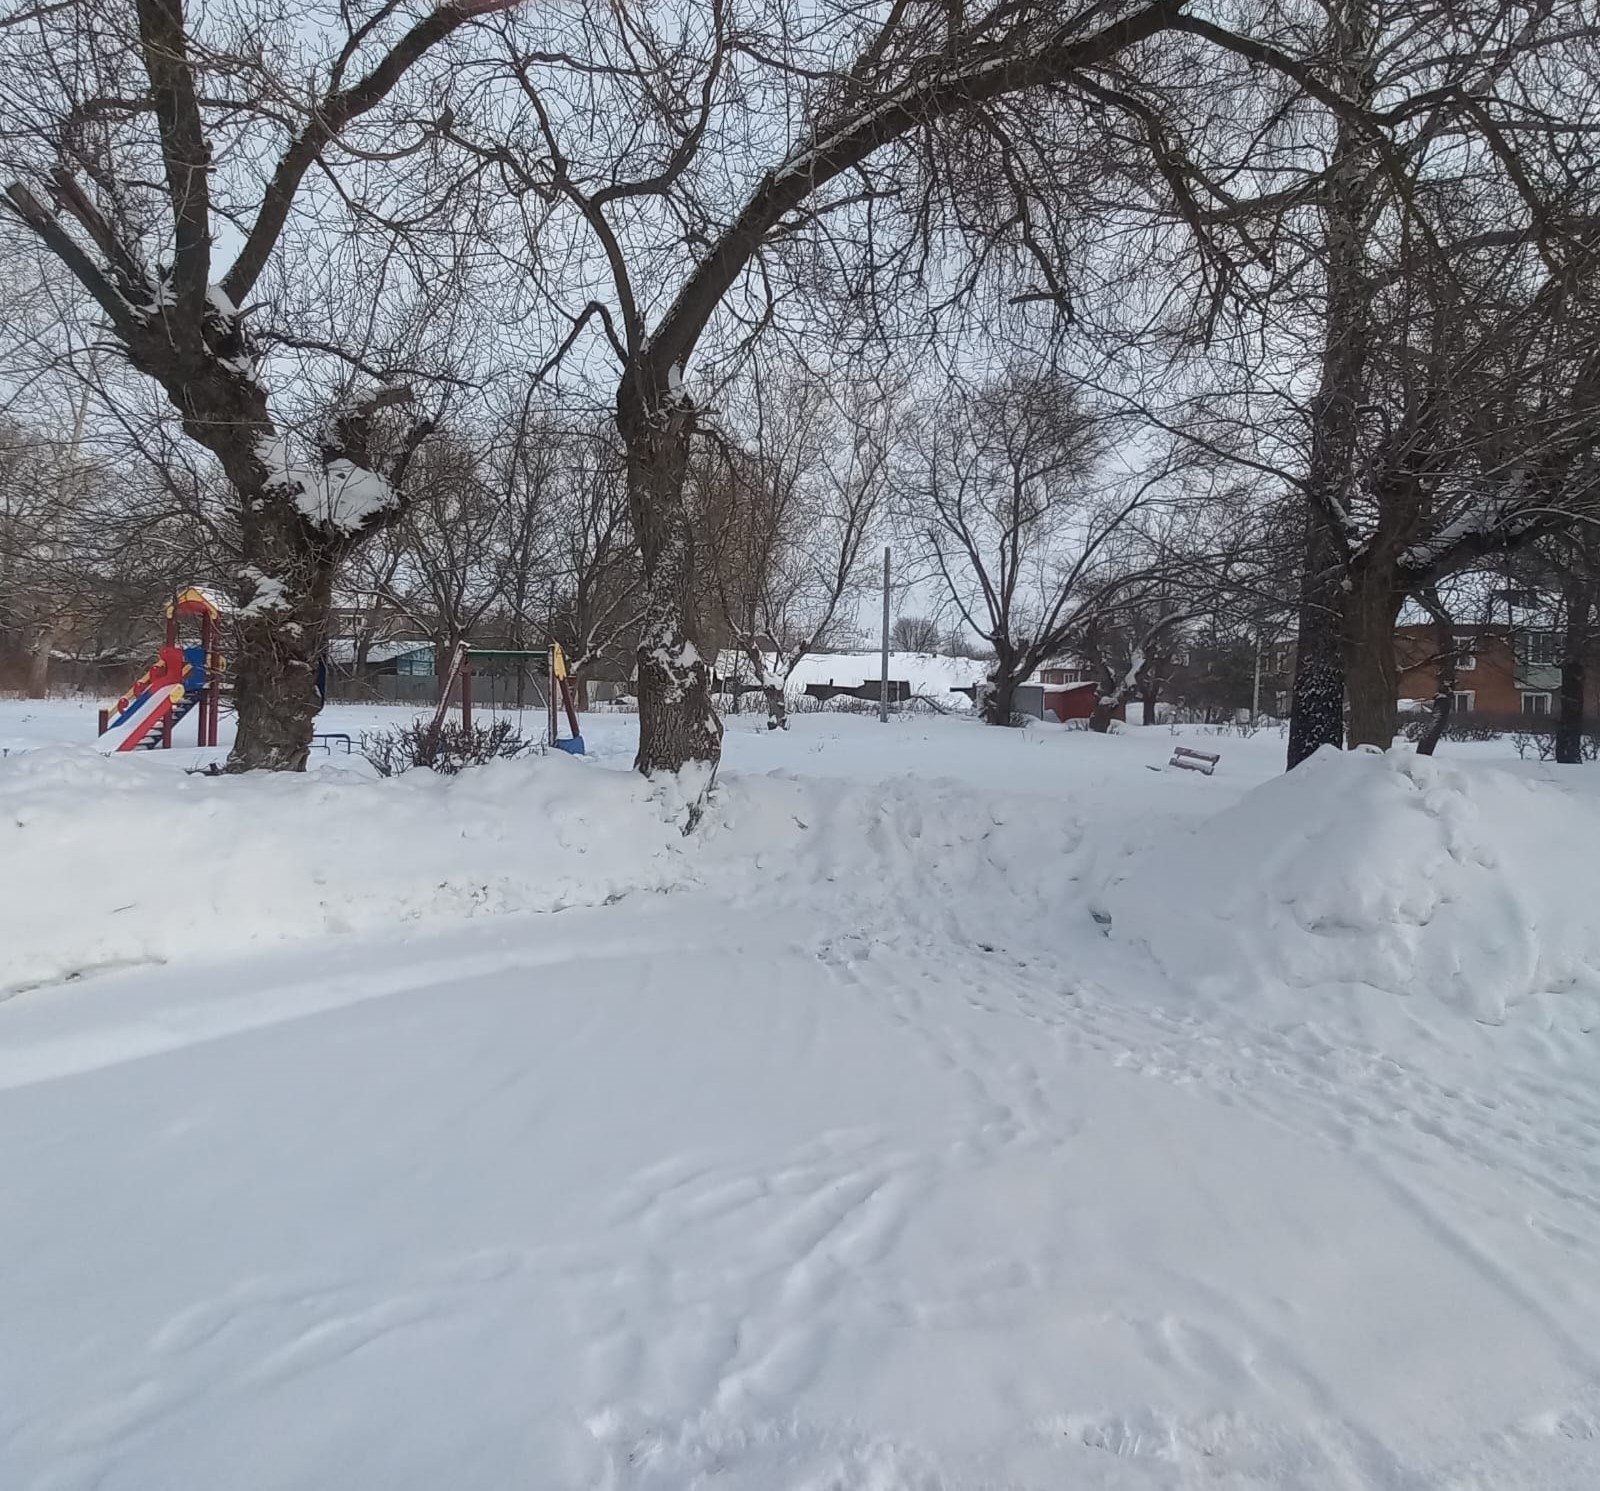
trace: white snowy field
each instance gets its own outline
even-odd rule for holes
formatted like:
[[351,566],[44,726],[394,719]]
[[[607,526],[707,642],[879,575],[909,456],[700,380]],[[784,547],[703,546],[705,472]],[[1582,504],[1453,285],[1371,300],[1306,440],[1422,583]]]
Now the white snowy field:
[[[1451,748],[1437,760],[1330,755],[1283,779],[1278,734],[1221,738],[1215,778],[1165,770],[1172,733],[992,732],[968,720],[805,716],[776,736],[735,718],[718,792],[698,832],[681,835],[686,789],[633,778],[630,717],[588,716],[591,753],[380,783],[343,760],[296,781],[203,778],[192,750],[108,759],[93,750],[93,708],[0,702],[0,1107],[0,1487],[148,1491],[156,1487],[890,1491],[1265,1488],[1509,1491],[1600,1486],[1600,920],[1591,913],[1600,772],[1522,764],[1500,747]],[[328,729],[356,732],[393,712],[329,710]]]

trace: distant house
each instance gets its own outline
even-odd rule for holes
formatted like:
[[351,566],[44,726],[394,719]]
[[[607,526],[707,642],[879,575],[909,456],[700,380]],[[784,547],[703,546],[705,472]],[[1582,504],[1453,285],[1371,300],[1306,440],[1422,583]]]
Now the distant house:
[[[360,672],[363,679],[387,676],[418,677],[433,677],[435,670],[434,648],[431,642],[413,638],[375,641],[368,646]],[[335,639],[329,642],[326,653],[330,667],[346,677],[354,677],[357,671],[357,645],[352,639]]]
[[[1537,719],[1554,715],[1560,676],[1560,634],[1551,627],[1461,624],[1451,629],[1455,674],[1452,692],[1452,710],[1507,721],[1517,718]],[[1402,714],[1427,711],[1438,692],[1442,659],[1436,625],[1418,622],[1396,626],[1397,702]],[[1295,663],[1295,643],[1291,640],[1275,644],[1267,659],[1266,681],[1275,692],[1280,714],[1287,711]],[[1586,712],[1600,711],[1600,669],[1590,668]]]
[[1056,664],[1041,668],[1039,675],[1040,682],[1048,688],[1060,688],[1095,682],[1094,670],[1083,664]]
[[[1455,670],[1452,705],[1455,712],[1501,717],[1543,718],[1555,714],[1560,678],[1560,635],[1551,629],[1464,625],[1452,629]],[[1441,664],[1437,629],[1431,624],[1400,625],[1395,632],[1396,661],[1399,671],[1397,693],[1401,709],[1427,708],[1438,692]],[[1592,672],[1586,709],[1596,707],[1596,686]]]

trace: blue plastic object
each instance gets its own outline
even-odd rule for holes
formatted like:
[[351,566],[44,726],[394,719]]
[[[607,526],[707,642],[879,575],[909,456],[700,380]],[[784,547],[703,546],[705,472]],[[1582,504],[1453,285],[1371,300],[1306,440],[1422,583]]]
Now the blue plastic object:
[[554,742],[557,748],[570,754],[582,756],[586,753],[583,739],[580,735],[567,739],[559,739]]

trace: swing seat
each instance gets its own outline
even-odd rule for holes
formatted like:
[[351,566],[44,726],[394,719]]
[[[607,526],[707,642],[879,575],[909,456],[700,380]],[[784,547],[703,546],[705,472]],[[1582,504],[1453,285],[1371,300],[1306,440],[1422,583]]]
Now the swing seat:
[[580,756],[585,755],[585,748],[583,738],[579,735],[568,739],[559,739],[554,742],[556,748],[569,754]]

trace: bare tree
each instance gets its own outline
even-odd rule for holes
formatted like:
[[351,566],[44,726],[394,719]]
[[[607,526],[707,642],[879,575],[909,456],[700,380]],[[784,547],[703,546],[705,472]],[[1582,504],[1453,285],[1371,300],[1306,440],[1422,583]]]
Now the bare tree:
[[[1490,3],[1463,29],[1421,5],[1379,7],[1370,0],[1339,0],[1328,6],[1328,49],[1336,60],[1331,154],[1309,263],[1320,277],[1321,367],[1307,417],[1302,490],[1307,527],[1289,764],[1342,739],[1347,695],[1350,743],[1389,746],[1396,727],[1395,621],[1405,598],[1436,602],[1439,582],[1573,520],[1595,497],[1581,453],[1592,446],[1600,349],[1594,315],[1600,197],[1590,126],[1597,100],[1591,31],[1571,30],[1565,7]],[[1368,127],[1373,99],[1404,79],[1429,76],[1407,129],[1393,140]]]
[[[1305,94],[1340,102],[1320,40],[1310,37],[1298,4],[1270,0],[1233,29],[1174,0],[1062,7],[1039,0],[972,8],[892,5],[870,23],[849,4],[742,14],[720,1],[695,10],[585,12],[580,22],[531,13],[506,26],[509,65],[454,127],[509,184],[518,223],[538,231],[521,262],[546,285],[553,241],[591,270],[574,277],[546,373],[592,334],[615,363],[617,421],[626,447],[633,526],[643,562],[646,607],[639,645],[641,771],[716,761],[721,748],[707,659],[694,639],[697,550],[684,478],[716,377],[691,376],[692,360],[729,362],[798,306],[815,315],[836,291],[852,336],[872,336],[913,296],[948,304],[1000,259],[1015,267],[1021,301],[1073,311],[1072,254],[1087,239],[1067,201],[1102,207],[1135,233],[1156,202],[1193,244],[1197,284],[1216,306],[1239,282],[1225,239],[1248,261],[1262,245],[1236,230],[1251,214],[1234,193],[1262,117],[1285,117]],[[1290,162],[1266,173],[1273,194],[1301,192],[1307,172]],[[519,117],[505,121],[507,84],[522,100]]]
[[[399,516],[409,461],[432,427],[432,417],[397,414],[419,402],[447,318],[432,301],[449,282],[448,227],[438,229],[439,165],[439,75],[429,81],[433,99],[407,92],[408,76],[488,4],[454,0],[408,23],[395,5],[367,17],[333,5],[268,19],[249,6],[215,6],[202,18],[186,16],[180,0],[139,0],[125,11],[79,0],[31,10],[26,24],[0,29],[0,67],[9,81],[0,145],[11,179],[3,200],[98,312],[117,357],[164,392],[188,436],[216,457],[232,489],[239,542],[236,703],[240,725],[230,767],[302,768],[319,699],[314,683],[338,570],[361,541]],[[298,363],[297,412],[275,409],[269,387]],[[432,232],[431,262],[421,266],[403,252],[402,231],[414,244]],[[214,262],[219,241],[238,244],[230,264]]]
[[1116,711],[1137,693],[1145,699],[1144,724],[1154,724],[1154,706],[1182,626],[1194,620],[1197,611],[1182,609],[1158,595],[1153,603],[1134,604],[1091,615],[1073,635],[1070,649],[1089,664],[1096,676],[1097,691],[1088,726],[1098,733],[1107,733]]
[[858,389],[842,404],[835,387],[795,369],[756,379],[751,398],[758,413],[749,451],[731,453],[721,472],[728,498],[716,505],[721,527],[715,536],[712,570],[727,631],[746,660],[764,697],[770,729],[787,728],[787,684],[804,658],[830,642],[839,626],[848,624],[847,603],[861,592],[867,540],[882,512],[887,485],[894,400]]
[[898,651],[933,654],[940,650],[942,638],[940,626],[936,619],[922,616],[902,615],[895,618],[891,628],[890,638],[892,647]]
[[85,438],[85,414],[92,391],[86,384],[60,418],[42,429],[16,421],[0,421],[0,675],[40,698],[54,682],[54,664],[90,663],[146,646],[158,630],[161,605],[181,585],[207,581],[213,573],[203,514],[208,495],[178,463],[164,464],[165,450],[113,447],[103,435],[92,442]]
[[499,545],[506,500],[492,484],[485,453],[462,439],[440,436],[419,450],[413,466],[411,496],[395,528],[397,563],[385,600],[433,640],[437,676],[443,678],[459,645],[471,639],[480,622],[502,603],[505,553]]
[[924,410],[910,438],[899,485],[899,508],[966,626],[985,641],[994,656],[981,702],[985,720],[997,726],[1013,722],[1015,688],[1043,663],[1070,649],[1105,611],[1128,604],[1154,581],[1151,572],[1123,564],[1136,520],[1150,503],[1161,478],[1152,474],[1108,484],[1098,466],[1104,435],[1094,411],[1086,408],[1072,384],[1060,376],[1015,371],[973,391],[958,387]]
[[[619,665],[631,656],[642,612],[638,556],[632,537],[622,449],[613,428],[601,421],[587,419],[561,431],[547,428],[543,449],[548,490],[545,520],[539,528],[546,574],[543,606],[550,634],[563,646],[581,707],[586,707],[588,681],[597,669]],[[538,460],[523,457],[524,478],[531,484]]]

